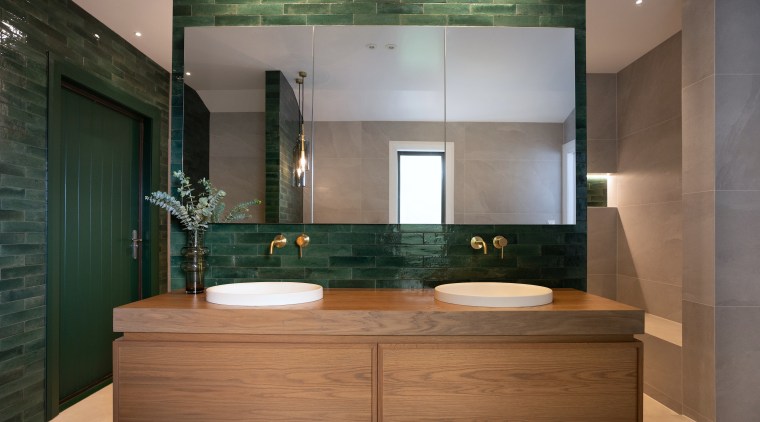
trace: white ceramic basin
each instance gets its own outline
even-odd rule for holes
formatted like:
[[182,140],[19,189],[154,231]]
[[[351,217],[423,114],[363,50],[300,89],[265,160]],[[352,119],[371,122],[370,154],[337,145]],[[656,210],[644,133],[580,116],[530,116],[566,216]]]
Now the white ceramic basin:
[[297,304],[321,300],[323,296],[323,287],[315,284],[296,282],[248,282],[222,285],[206,288],[206,300],[212,303],[228,305],[253,306],[268,306]]
[[435,298],[440,301],[455,304],[470,306],[497,307],[524,307],[544,305],[552,302],[553,298],[552,290],[546,287],[523,284],[492,282],[464,282],[440,285],[436,287],[434,294]]

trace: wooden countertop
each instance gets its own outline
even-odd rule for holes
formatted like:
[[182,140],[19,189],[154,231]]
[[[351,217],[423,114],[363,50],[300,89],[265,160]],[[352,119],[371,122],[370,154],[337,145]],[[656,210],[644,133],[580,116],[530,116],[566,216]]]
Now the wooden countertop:
[[303,304],[267,307],[248,307],[212,304],[205,301],[205,294],[188,295],[183,292],[164,294],[115,308],[113,324],[115,332],[136,333],[235,334],[267,335],[386,336],[484,336],[553,335],[630,335],[644,332],[644,312],[636,308],[573,289],[554,289],[554,303],[541,306],[521,308],[492,308],[455,305],[434,300],[434,290],[374,289],[325,289],[323,300]]

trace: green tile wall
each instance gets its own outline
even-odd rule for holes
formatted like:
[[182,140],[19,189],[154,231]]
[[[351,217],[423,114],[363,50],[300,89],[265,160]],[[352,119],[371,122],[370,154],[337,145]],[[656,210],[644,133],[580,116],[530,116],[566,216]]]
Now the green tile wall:
[[293,160],[293,149],[299,133],[301,112],[294,92],[285,75],[279,71],[266,71],[266,103],[265,107],[266,145],[265,163],[266,183],[265,209],[265,222],[270,223],[303,223],[303,199],[302,190],[292,185],[292,173],[295,164]]
[[[284,280],[307,279],[332,287],[429,287],[448,280],[516,280],[537,284],[586,289],[586,179],[585,0],[452,0],[444,1],[418,0],[356,0],[352,1],[310,0],[174,0],[174,30],[173,79],[181,82],[183,70],[183,28],[198,26],[323,25],[447,25],[572,27],[576,29],[577,158],[577,224],[572,226],[475,226],[459,225],[429,226],[367,225],[221,225],[210,228],[207,245],[211,248],[209,284],[234,282],[244,280]],[[479,235],[489,240],[500,233],[511,241],[503,261],[492,253],[485,256],[469,248],[469,237]],[[173,229],[171,277],[173,288],[184,288],[183,276],[179,268],[178,252],[185,237],[175,225]],[[172,124],[172,168],[181,164],[182,139],[181,125]],[[312,243],[305,251],[304,259],[297,259],[297,249],[290,246],[302,230],[311,235]],[[284,233],[289,239],[289,246],[276,251],[275,256],[266,256],[269,243],[277,233]],[[182,83],[175,83],[172,88],[173,102],[172,117],[182,118]]]
[[[162,110],[161,133],[168,133],[169,95],[169,74],[68,0],[3,0],[0,4],[0,420],[44,421],[45,377],[46,246],[47,92],[47,52],[51,51]],[[166,153],[161,159],[163,164],[162,174],[168,173]],[[167,150],[168,136],[162,142],[161,152]],[[98,32],[101,41],[95,41],[91,35]]]
[[607,207],[607,179],[599,179],[589,178],[587,182],[587,201],[589,207]]

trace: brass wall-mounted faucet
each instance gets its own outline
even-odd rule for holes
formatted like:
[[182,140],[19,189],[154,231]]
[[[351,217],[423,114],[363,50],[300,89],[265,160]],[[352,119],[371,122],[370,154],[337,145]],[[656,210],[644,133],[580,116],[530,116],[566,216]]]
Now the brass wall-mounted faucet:
[[483,249],[484,251],[484,255],[488,253],[487,250],[487,245],[485,241],[479,236],[475,236],[471,238],[471,247],[476,250]]
[[269,255],[273,255],[275,246],[278,249],[283,247],[287,244],[287,240],[284,235],[280,234],[278,234],[270,244],[269,253]]
[[498,235],[493,239],[493,241],[494,247],[499,250],[500,250],[500,255],[502,260],[504,257],[504,250],[507,245],[508,245],[508,241],[504,236]]
[[310,239],[308,235],[304,233],[303,233],[297,237],[296,242],[297,247],[298,245],[299,251],[299,258],[303,258],[303,248],[309,245]]

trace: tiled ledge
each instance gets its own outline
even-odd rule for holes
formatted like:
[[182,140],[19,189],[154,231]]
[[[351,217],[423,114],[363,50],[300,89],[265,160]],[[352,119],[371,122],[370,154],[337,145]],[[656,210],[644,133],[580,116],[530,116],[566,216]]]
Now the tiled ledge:
[[682,324],[677,322],[647,313],[645,316],[645,333],[671,343],[682,348]]

